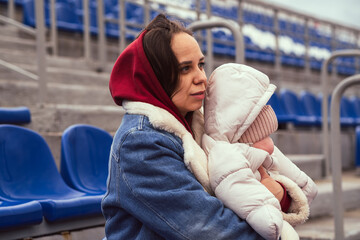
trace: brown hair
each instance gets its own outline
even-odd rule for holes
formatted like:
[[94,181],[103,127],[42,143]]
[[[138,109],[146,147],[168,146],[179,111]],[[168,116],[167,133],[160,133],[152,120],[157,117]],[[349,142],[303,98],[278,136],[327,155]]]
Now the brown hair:
[[164,14],[160,14],[151,21],[146,28],[144,29],[148,31],[145,35],[143,39],[143,47],[147,58],[150,63],[155,74],[158,80],[169,97],[172,96],[178,84],[179,80],[179,69],[178,67],[179,63],[171,48],[171,41],[174,34],[183,32],[188,34],[192,36],[192,32],[184,27],[180,22],[168,20]]

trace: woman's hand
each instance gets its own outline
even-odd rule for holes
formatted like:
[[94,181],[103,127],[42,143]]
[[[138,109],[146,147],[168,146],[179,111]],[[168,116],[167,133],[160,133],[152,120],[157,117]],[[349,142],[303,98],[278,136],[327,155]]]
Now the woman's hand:
[[258,170],[261,176],[261,178],[260,182],[277,198],[279,202],[281,201],[284,195],[284,190],[282,186],[272,178],[270,177],[263,166],[260,166]]

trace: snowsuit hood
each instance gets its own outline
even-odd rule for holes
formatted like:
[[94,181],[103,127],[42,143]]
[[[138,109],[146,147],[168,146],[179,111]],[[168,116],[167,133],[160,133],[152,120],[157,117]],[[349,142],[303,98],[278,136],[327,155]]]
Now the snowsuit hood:
[[[210,137],[217,141],[224,141],[234,143],[238,141],[241,136],[252,123],[266,104],[277,87],[269,82],[269,78],[263,73],[255,69],[245,65],[232,63],[228,63],[216,68],[209,78],[204,105],[205,131]],[[242,89],[240,96],[238,89]]]

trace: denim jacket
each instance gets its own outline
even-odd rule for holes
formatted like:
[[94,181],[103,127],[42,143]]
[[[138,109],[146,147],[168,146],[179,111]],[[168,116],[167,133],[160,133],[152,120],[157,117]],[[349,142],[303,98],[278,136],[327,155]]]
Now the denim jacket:
[[262,239],[246,222],[242,220],[232,211],[224,207],[222,202],[205,191],[207,187],[200,183],[201,174],[193,174],[198,171],[195,163],[190,160],[186,161],[186,151],[190,147],[184,147],[184,136],[177,131],[173,131],[174,126],[169,125],[176,119],[164,110],[148,104],[132,102],[124,105],[127,113],[123,117],[122,122],[114,137],[110,155],[108,185],[108,189],[102,203],[102,208],[106,221],[105,232],[108,240],[130,240],[135,239],[156,240],[164,239],[175,240],[179,239],[198,240],[211,240]]

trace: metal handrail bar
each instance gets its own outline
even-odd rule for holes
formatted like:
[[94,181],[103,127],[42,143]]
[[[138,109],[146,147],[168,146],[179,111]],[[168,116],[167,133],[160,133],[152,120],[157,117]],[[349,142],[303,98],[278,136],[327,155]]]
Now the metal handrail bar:
[[335,51],[331,54],[329,58],[325,59],[322,65],[321,74],[321,81],[323,97],[322,100],[322,128],[323,148],[323,152],[325,160],[324,173],[325,177],[330,176],[330,167],[329,160],[330,162],[329,153],[329,141],[328,134],[329,130],[328,123],[328,92],[329,92],[327,83],[328,69],[329,64],[334,60],[339,57],[345,57],[360,56],[360,50],[341,50]]
[[[213,45],[213,41],[212,32],[210,28],[206,28],[206,42],[207,48],[206,59],[208,64],[206,65],[205,66],[205,72],[206,72],[209,77],[213,69],[214,62]],[[207,19],[210,19],[212,15],[211,6],[211,0],[207,0],[206,3],[206,13]]]
[[44,1],[42,0],[36,0],[35,3],[36,30],[36,41],[37,63],[37,68],[39,88],[39,100],[38,100],[40,105],[44,104],[46,102],[47,94],[46,72],[47,64],[46,59],[45,36],[44,10]]
[[244,52],[243,35],[240,26],[235,22],[231,22],[227,20],[219,19],[209,19],[207,20],[203,20],[195,21],[188,26],[188,28],[192,31],[216,27],[224,27],[230,29],[234,37],[235,41],[235,49],[236,53],[235,60],[236,63],[244,63]]
[[[323,23],[329,24],[332,26],[331,31],[334,32],[339,28],[350,29],[355,34],[359,32],[359,30],[354,28],[346,28],[343,26],[331,22],[327,22],[309,15],[299,13],[280,7],[255,0],[254,1],[242,0],[238,0],[238,9],[243,8],[242,3],[258,6],[272,10],[274,15],[274,19],[279,19],[278,14],[283,13],[293,16],[299,17],[299,18],[304,20],[305,27],[307,30],[303,33],[307,49],[303,57],[305,62],[304,68],[307,75],[310,75],[311,71],[309,52],[309,43],[310,39],[309,32],[309,21],[319,21]],[[103,12],[102,17],[104,22],[118,22],[120,35],[119,42],[119,47],[120,51],[125,48],[126,40],[122,38],[125,34],[121,31],[129,31],[125,28],[131,25],[131,23],[127,22],[126,18],[122,18],[127,14],[124,12],[125,2],[129,2],[140,5],[139,3],[133,0],[119,0],[119,12],[122,13],[117,20],[105,17]],[[276,20],[273,29],[269,29],[269,31],[273,31],[276,35],[275,40],[276,41],[275,48],[275,70],[278,74],[277,75],[280,84],[281,76],[281,70],[282,66],[281,59],[282,54],[279,48],[279,36],[281,35],[277,21]],[[139,24],[141,28],[149,21],[149,11],[155,8],[150,4],[158,2],[155,0],[143,0],[142,4],[144,8],[144,20],[142,24]],[[199,1],[196,1],[197,5],[195,9],[191,8],[187,11],[195,11],[200,18],[200,14],[208,18],[212,18],[213,14],[208,7],[210,0],[206,1],[207,6],[205,11],[198,8]],[[99,42],[98,46],[98,50],[100,61],[100,69],[106,59],[106,53],[105,49]],[[98,38],[100,42],[104,42],[105,37],[105,28],[103,31],[99,31],[99,36]],[[210,40],[209,34],[206,34],[207,42],[212,42],[213,39]],[[207,65],[209,68],[211,64],[211,56],[209,56],[210,60]],[[177,6],[171,3],[166,6]],[[332,49],[336,49],[335,44]]]
[[277,4],[271,3],[267,3],[266,1],[256,0],[241,0],[245,3],[257,5],[261,6],[267,9],[273,9],[275,8],[282,12],[295,16],[302,19],[308,18],[307,19],[326,24],[331,25],[345,29],[349,30],[353,30],[360,31],[360,29],[354,26],[351,26],[351,27],[337,23],[325,20],[320,18],[314,17],[314,15],[306,14],[293,11],[285,7],[283,7]]
[[91,48],[90,29],[89,8],[89,0],[84,0],[82,1],[83,5],[83,35],[84,57],[86,62],[90,62],[91,58]]
[[0,65],[1,65],[15,72],[22,74],[22,75],[27,77],[33,80],[38,81],[39,79],[37,75],[30,72],[22,68],[10,63],[5,61],[1,59],[0,60]]
[[126,47],[125,41],[126,27],[126,18],[125,13],[126,15],[125,6],[125,2],[124,0],[120,0],[118,1],[119,11],[120,15],[118,21],[119,32],[120,36],[119,41],[119,47],[121,53]]
[[51,20],[50,33],[51,36],[50,41],[50,45],[52,49],[52,54],[56,56],[58,55],[57,36],[57,24],[56,20],[57,18],[55,8],[55,1],[57,0],[50,0],[50,16]]
[[15,5],[14,0],[8,0],[8,16],[10,19],[14,19],[15,17]]
[[2,15],[0,15],[0,22],[2,22],[14,26],[22,31],[23,31],[33,36],[36,36],[36,30],[21,23],[13,19],[6,17]]
[[97,0],[97,9],[98,37],[98,56],[99,64],[97,70],[101,71],[105,68],[107,56],[106,40],[105,31],[104,11],[104,1],[101,0]]
[[341,177],[342,167],[341,151],[340,128],[340,101],[342,96],[345,89],[351,86],[356,84],[360,84],[360,74],[357,74],[344,79],[336,86],[332,94],[331,109],[331,162],[332,172],[333,194],[334,199],[333,203],[334,215],[335,239],[340,240],[344,240],[344,219],[343,221],[344,212],[342,196],[342,181]]

